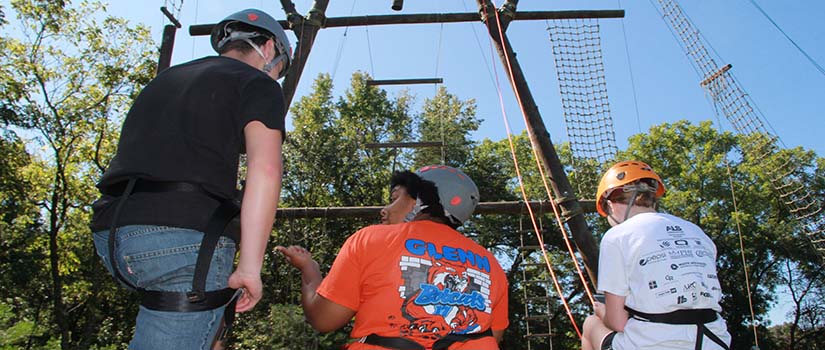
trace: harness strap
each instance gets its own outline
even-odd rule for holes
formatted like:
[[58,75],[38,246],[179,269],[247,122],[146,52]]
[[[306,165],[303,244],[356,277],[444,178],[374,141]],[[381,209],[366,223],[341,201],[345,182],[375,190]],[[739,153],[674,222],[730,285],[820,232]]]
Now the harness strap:
[[709,309],[686,309],[678,310],[667,313],[656,314],[644,313],[625,306],[625,308],[633,318],[641,321],[677,325],[696,325],[697,327],[695,350],[702,350],[703,340],[705,335],[725,350],[730,350],[729,346],[716,335],[708,329],[705,324],[718,320],[718,314],[715,310]]
[[[238,233],[228,234],[224,232],[225,228],[234,217],[240,212],[240,208],[234,201],[221,198],[207,191],[197,184],[182,182],[160,182],[134,178],[130,178],[126,183],[122,182],[101,189],[104,194],[115,196],[120,196],[114,215],[109,234],[109,253],[115,277],[129,287],[138,291],[142,297],[141,305],[149,309],[161,311],[168,311],[189,312],[211,310],[224,305],[231,300],[235,290],[230,288],[215,291],[205,292],[206,280],[214,251],[221,236],[226,236],[237,242],[241,241]],[[220,201],[220,205],[214,210],[207,224],[197,257],[193,280],[192,289],[188,292],[175,292],[153,291],[138,287],[126,280],[115,263],[116,237],[118,222],[122,208],[130,195],[138,192],[158,193],[165,192],[190,192],[203,194]]]
[[451,345],[457,342],[465,342],[469,340],[473,340],[478,339],[485,337],[492,336],[492,330],[488,328],[486,331],[478,333],[462,334],[456,334],[452,333],[440,339],[433,344],[433,350],[444,350],[448,349]]
[[[370,334],[359,341],[366,344],[381,346],[390,349],[401,350],[425,350],[424,346],[410,339],[401,337],[386,337],[375,334]],[[453,344],[457,342],[464,342],[471,340],[492,336],[493,334],[491,328],[479,333],[461,334],[451,333],[434,342],[432,350],[446,350]]]
[[425,348],[415,341],[401,337],[386,337],[375,334],[371,334],[361,339],[361,342],[367,344],[380,346],[391,349],[400,350],[424,350]]
[[220,290],[205,292],[201,301],[192,301],[189,297],[189,293],[179,292],[170,292],[147,290],[139,290],[141,298],[141,305],[147,309],[159,311],[184,312],[195,312],[212,310],[227,304],[234,294],[236,290],[229,288],[220,289]]

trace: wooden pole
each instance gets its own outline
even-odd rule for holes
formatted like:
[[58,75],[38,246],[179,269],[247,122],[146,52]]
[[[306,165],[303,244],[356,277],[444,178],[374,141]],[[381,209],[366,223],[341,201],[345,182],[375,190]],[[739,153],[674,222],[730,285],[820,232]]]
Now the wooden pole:
[[[278,208],[276,217],[280,219],[328,218],[378,218],[380,211],[383,206],[365,206],[361,207],[315,207],[293,208]],[[473,214],[489,215],[493,214],[512,215],[522,215],[527,213],[525,202],[517,201],[519,202],[483,202],[479,204]],[[528,203],[534,211],[539,211],[547,213],[552,212],[552,208],[549,202],[545,201],[532,201]],[[586,208],[587,212],[595,212],[595,205],[593,201],[582,201],[583,206]]]
[[[568,180],[528,85],[508,38],[503,30],[499,31],[499,27],[494,7],[490,0],[477,0],[482,19],[486,24],[505,69],[512,72],[508,76],[522,106],[527,119],[527,126],[532,144],[538,151],[542,165],[549,179],[556,201],[561,209],[563,218],[567,223],[573,237],[576,247],[580,253],[591,280],[596,284],[598,272],[598,247],[588,227],[584,217],[582,208]],[[515,2],[508,1],[513,8],[501,10],[515,11]],[[509,22],[509,16],[500,16],[503,22]],[[502,23],[502,27],[506,29],[506,25]],[[520,14],[516,13],[515,18]]]
[[172,24],[164,26],[161,45],[159,55],[158,63],[156,71],[156,76],[171,65],[171,59],[175,40],[176,30],[182,26],[181,24],[165,6],[160,7],[160,9],[163,14],[170,20]]
[[443,78],[421,78],[419,79],[399,79],[377,80],[367,80],[366,83],[368,86],[389,85],[400,85],[423,84],[438,84],[443,83]]
[[[311,9],[306,17],[299,15],[295,9],[294,4],[289,0],[281,0],[282,5],[287,17],[289,26],[297,37],[298,42],[293,53],[293,59],[282,84],[282,89],[284,96],[285,108],[289,109],[302,73],[311,51],[318,32],[326,19],[325,14],[329,0],[315,0]],[[190,33],[192,33],[192,27],[190,27]]]
[[388,142],[386,143],[368,143],[363,146],[368,149],[393,148],[418,148],[439,147],[443,147],[445,142]]
[[171,60],[174,44],[177,27],[174,25],[169,24],[164,26],[157,67],[156,71],[156,75],[163,71],[171,65]]

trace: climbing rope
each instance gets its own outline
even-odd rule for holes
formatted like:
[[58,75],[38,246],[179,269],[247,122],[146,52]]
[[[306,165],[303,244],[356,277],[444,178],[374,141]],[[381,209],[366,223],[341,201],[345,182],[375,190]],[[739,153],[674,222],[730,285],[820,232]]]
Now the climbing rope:
[[[535,215],[530,205],[526,205],[532,225],[537,237],[544,261],[551,276],[555,289],[578,336],[581,337],[581,332],[574,318],[569,304],[563,292],[550,262],[543,239],[537,224]],[[497,72],[494,67],[496,80],[496,84],[501,110],[508,139],[509,146],[512,157],[521,195],[525,203],[529,203],[516,153],[511,131],[506,111],[504,107],[503,95]],[[507,57],[507,68],[512,82],[512,67]],[[504,36],[500,26],[498,25],[500,41],[504,44]],[[501,23],[497,11],[495,11],[497,24]],[[522,113],[525,115],[523,105],[519,103]],[[491,55],[493,55],[492,42],[492,37],[490,41],[491,51]],[[538,163],[538,157],[533,146],[534,155]],[[561,228],[563,226],[558,216],[556,216]],[[539,169],[542,174],[543,182],[545,177],[539,165]],[[518,90],[513,85],[515,93],[518,95]],[[556,212],[555,203],[554,204],[554,212]],[[591,295],[591,303],[593,302]]]
[[[745,253],[744,243],[739,216],[738,206],[730,164],[726,155],[724,159],[727,172],[733,207],[734,205],[734,220],[735,220],[739,243],[746,289],[748,297],[748,301],[753,331],[754,343],[754,348],[759,350],[758,339],[757,324],[754,311],[750,280],[749,279],[749,274],[748,265]],[[717,120],[721,128],[721,121],[719,112],[714,103],[714,109]]]

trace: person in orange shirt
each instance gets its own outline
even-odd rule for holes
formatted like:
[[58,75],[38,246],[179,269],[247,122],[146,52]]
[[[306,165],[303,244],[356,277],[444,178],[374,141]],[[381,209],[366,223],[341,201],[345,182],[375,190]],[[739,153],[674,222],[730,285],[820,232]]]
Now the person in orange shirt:
[[355,316],[355,321],[350,336],[357,340],[347,345],[347,349],[499,349],[498,344],[508,324],[508,289],[506,276],[492,253],[455,230],[465,221],[469,219],[479,200],[478,189],[472,180],[460,170],[446,166],[426,166],[415,172],[396,172],[391,180],[392,202],[382,210],[382,225],[369,226],[353,234],[343,245],[327,277],[322,277],[318,266],[306,249],[296,246],[276,247],[302,274],[302,302],[307,320],[317,331],[330,332],[345,325]]

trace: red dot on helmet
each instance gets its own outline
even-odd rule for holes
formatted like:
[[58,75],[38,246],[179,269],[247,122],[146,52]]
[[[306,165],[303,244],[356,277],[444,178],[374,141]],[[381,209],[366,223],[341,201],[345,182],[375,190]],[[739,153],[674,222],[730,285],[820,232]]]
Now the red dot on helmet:
[[459,196],[455,196],[450,200],[450,204],[454,206],[461,204],[462,200]]
[[250,13],[246,15],[250,21],[255,21],[259,18],[257,14],[251,13]]

